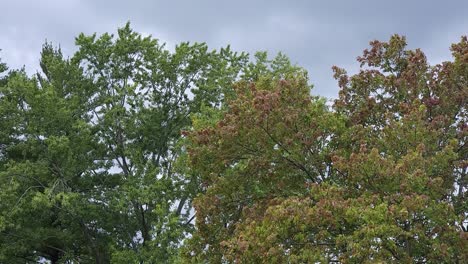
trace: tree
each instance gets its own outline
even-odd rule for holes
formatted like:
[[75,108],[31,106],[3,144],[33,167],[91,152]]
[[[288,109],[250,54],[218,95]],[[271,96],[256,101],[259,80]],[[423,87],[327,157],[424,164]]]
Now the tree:
[[324,102],[310,97],[306,79],[299,75],[286,76],[281,80],[261,79],[254,82],[241,82],[237,84],[236,95],[225,113],[208,115],[211,121],[194,122],[195,130],[189,133],[191,165],[202,177],[205,188],[195,201],[197,216],[197,228],[185,251],[185,261],[284,263],[324,262],[367,263],[384,262],[461,263],[466,261],[466,205],[463,201],[466,195],[466,113],[467,39],[463,37],[461,42],[452,46],[454,61],[431,67],[420,50],[405,50],[406,43],[403,37],[395,35],[387,42],[374,41],[358,60],[363,70],[349,78],[343,69],[334,68],[341,90],[332,112],[327,109]]
[[[377,193],[390,212],[392,223],[385,225],[395,227],[396,234],[383,234],[380,246],[388,255],[380,258],[403,262],[418,261],[435,263],[446,262],[463,262],[466,258],[466,241],[463,237],[466,231],[466,206],[465,202],[467,189],[466,176],[466,133],[467,115],[466,111],[467,85],[466,78],[468,45],[466,37],[462,37],[460,43],[452,45],[453,62],[447,62],[431,67],[421,50],[406,50],[406,39],[395,34],[388,42],[372,41],[370,50],[365,50],[363,56],[357,58],[364,70],[349,78],[342,69],[335,68],[335,75],[341,86],[340,97],[335,104],[337,111],[345,115],[349,121],[349,133],[341,140],[342,149],[337,153],[336,168],[344,173],[342,177],[350,180],[343,181],[346,185],[359,186],[368,192]],[[393,215],[393,210],[397,210],[404,215]],[[351,179],[360,170],[358,178]],[[370,250],[372,254],[378,250]]]
[[[197,229],[187,250],[187,258],[193,258],[199,261],[207,259],[215,264],[228,259],[235,261],[231,246],[238,245],[242,247],[242,243],[237,240],[241,225],[262,217],[265,209],[274,204],[276,200],[307,193],[307,184],[324,182],[327,177],[328,150],[333,129],[340,127],[339,117],[328,111],[323,99],[311,96],[305,70],[288,68],[290,73],[283,76],[275,74],[259,78],[256,82],[242,81],[235,85],[236,98],[230,101],[226,112],[215,122],[194,121],[194,131],[188,134],[193,144],[189,150],[193,168],[200,174],[205,187],[203,194],[196,199],[195,205],[197,216]],[[265,259],[263,254],[250,254],[242,257],[253,262]]]
[[221,89],[237,77],[238,72],[245,61],[245,54],[236,55],[228,48],[217,51],[209,52],[205,44],[195,44],[183,43],[177,46],[174,53],[165,50],[163,45],[150,37],[143,37],[132,31],[128,24],[118,31],[118,38],[113,41],[113,36],[105,34],[100,37],[80,35],[76,40],[80,49],[73,59],[85,69],[85,74],[92,80],[94,89],[93,98],[96,102],[92,115],[99,134],[99,139],[105,147],[106,156],[102,157],[117,171],[119,182],[117,186],[105,194],[109,209],[116,214],[122,227],[109,231],[115,239],[113,261],[126,262],[134,260],[156,262],[168,260],[186,231],[190,230],[190,205],[192,193],[188,192],[191,181],[190,175],[181,175],[173,163],[183,150],[177,142],[180,136],[180,130],[190,125],[190,114],[197,112],[203,104],[216,105],[223,95]]
[[224,96],[225,90],[247,62],[247,54],[237,54],[228,48],[210,52],[205,44],[181,43],[172,53],[151,36],[143,37],[127,25],[119,30],[117,38],[109,34],[86,36],[82,34],[76,40],[79,49],[71,59],[64,59],[61,52],[49,44],[44,46],[41,56],[41,72],[31,78],[21,71],[12,73],[0,91],[0,110],[2,118],[2,148],[0,180],[0,220],[0,259],[9,263],[35,262],[42,257],[54,263],[69,261],[102,263],[117,262],[159,263],[171,261],[181,241],[192,228],[191,201],[197,188],[191,175],[182,174],[184,168],[176,165],[174,160],[185,151],[179,142],[180,130],[191,125],[190,116],[205,105],[215,107]]
[[63,59],[60,50],[55,50],[46,43],[41,54],[41,65],[43,73],[36,78],[29,78],[24,71],[13,71],[8,75],[6,84],[0,88],[0,111],[2,118],[2,130],[6,144],[3,149],[0,174],[0,224],[0,261],[11,263],[29,263],[38,261],[40,256],[54,263],[66,259],[86,262],[93,258],[99,259],[100,245],[96,245],[96,239],[101,235],[97,232],[92,233],[88,225],[96,219],[90,220],[97,210],[96,206],[87,202],[90,197],[88,190],[93,187],[89,182],[91,177],[90,172],[98,167],[94,163],[97,142],[93,140],[93,130],[87,122],[85,98],[86,84],[79,69]]

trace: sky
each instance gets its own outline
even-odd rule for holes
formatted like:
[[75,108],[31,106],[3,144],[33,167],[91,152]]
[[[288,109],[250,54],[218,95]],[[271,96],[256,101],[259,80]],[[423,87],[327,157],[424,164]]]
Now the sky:
[[136,32],[151,35],[172,47],[181,41],[206,42],[210,48],[217,49],[230,44],[234,50],[252,53],[266,49],[272,56],[281,51],[289,56],[292,62],[307,69],[314,88],[313,93],[332,98],[337,96],[338,90],[337,82],[332,78],[331,66],[336,65],[342,67],[353,73],[359,69],[356,59],[368,45],[369,41],[376,39],[384,41],[396,33],[407,36],[409,48],[421,48],[432,64],[451,59],[449,45],[459,41],[461,36],[468,34],[468,0],[440,0],[354,0],[303,1],[297,0],[271,1],[219,0],[169,0],[165,1],[151,0],[0,0],[0,57],[11,68],[25,67],[28,72],[33,73],[38,69],[41,46],[46,40],[60,46],[65,56],[72,56],[76,48],[74,44],[75,38],[81,32],[86,34],[110,32],[114,33],[128,21]]

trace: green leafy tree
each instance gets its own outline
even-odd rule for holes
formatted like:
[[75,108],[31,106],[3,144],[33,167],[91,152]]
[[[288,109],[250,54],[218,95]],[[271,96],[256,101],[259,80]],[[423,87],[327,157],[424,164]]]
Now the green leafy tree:
[[119,29],[117,39],[108,34],[98,37],[80,35],[77,39],[77,44],[80,48],[72,60],[82,66],[86,76],[92,80],[94,90],[91,97],[95,105],[91,111],[93,124],[96,128],[99,140],[105,148],[105,156],[101,157],[110,165],[105,170],[114,171],[119,181],[115,188],[103,193],[105,202],[118,220],[114,225],[107,228],[113,238],[113,260],[119,262],[157,262],[169,260],[190,227],[190,205],[193,194],[189,191],[194,189],[189,186],[192,181],[189,175],[182,174],[174,162],[183,150],[178,142],[181,130],[191,125],[190,115],[198,111],[202,105],[216,106],[224,95],[223,88],[236,78],[241,66],[246,62],[246,55],[233,53],[229,48],[223,49],[219,52],[208,50],[205,44],[195,44],[183,43],[175,47],[175,51],[171,53],[161,44],[151,37],[143,37],[131,30],[128,23],[124,28]]
[[190,115],[205,107],[218,107],[229,86],[247,63],[247,55],[234,53],[229,47],[210,52],[205,44],[182,43],[171,52],[152,37],[142,37],[127,25],[119,30],[116,37],[109,34],[86,36],[82,34],[76,40],[79,49],[71,59],[64,59],[60,51],[47,44],[43,48],[40,64],[42,71],[30,79],[24,71],[11,72],[0,88],[1,137],[0,206],[0,262],[16,263],[37,262],[41,257],[54,263],[70,261],[84,263],[153,263],[170,262],[182,240],[192,228],[191,201],[198,188],[197,180],[185,172],[185,166],[175,164],[176,158],[186,152],[180,140],[180,130],[191,125]]
[[100,150],[96,146],[92,129],[89,124],[82,92],[86,90],[80,70],[63,59],[61,52],[46,44],[41,55],[41,67],[43,73],[36,78],[29,78],[24,71],[13,71],[7,77],[7,83],[0,88],[0,111],[2,118],[2,142],[7,142],[2,148],[0,179],[0,233],[0,261],[8,263],[28,263],[38,261],[41,256],[54,263],[66,259],[85,262],[93,258],[100,259],[101,249],[97,241],[100,234],[89,226],[96,219],[90,220],[97,208],[88,202],[88,190],[94,186],[90,182],[90,172],[98,167],[94,163],[95,152]]

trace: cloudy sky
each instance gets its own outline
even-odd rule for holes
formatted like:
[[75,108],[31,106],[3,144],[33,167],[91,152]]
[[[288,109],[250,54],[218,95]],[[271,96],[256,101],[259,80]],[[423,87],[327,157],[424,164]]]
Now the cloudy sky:
[[74,39],[81,31],[86,34],[114,32],[129,20],[136,31],[152,35],[171,45],[182,41],[205,42],[213,49],[230,44],[235,50],[253,52],[259,50],[266,50],[273,54],[281,51],[288,55],[293,62],[308,69],[316,93],[329,97],[336,96],[338,88],[332,77],[331,66],[336,64],[353,72],[357,69],[356,58],[372,39],[386,40],[394,33],[406,35],[410,48],[423,48],[432,64],[450,59],[449,44],[459,41],[460,36],[468,34],[468,1],[434,0],[389,0],[385,1],[369,0],[287,1],[225,0],[170,0],[164,1],[148,0],[0,0],[1,11],[0,20],[0,57],[13,69],[25,65],[28,72],[35,72],[38,66],[38,58],[41,46],[46,39],[61,47],[66,56],[71,56],[75,49]]

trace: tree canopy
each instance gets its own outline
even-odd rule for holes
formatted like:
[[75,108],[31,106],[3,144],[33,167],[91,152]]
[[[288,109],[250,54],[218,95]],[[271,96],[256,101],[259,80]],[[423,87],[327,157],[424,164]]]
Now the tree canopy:
[[30,76],[24,69],[10,70],[0,60],[0,263],[168,263],[463,263],[468,260],[467,157],[468,40],[466,36],[451,47],[454,60],[431,66],[421,50],[407,50],[405,36],[394,35],[387,42],[373,41],[357,60],[361,70],[350,77],[343,68],[332,68],[340,90],[334,101],[315,95],[306,70],[291,63],[284,53],[270,59],[265,51],[252,55],[233,51],[230,46],[212,51],[203,43],[180,43],[172,49],[151,36],[143,37],[127,24],[114,34],[79,35],[76,39],[77,51],[69,58],[51,43],[43,44],[38,72]]
[[185,252],[187,262],[234,263],[326,263],[330,262],[359,263],[393,262],[398,263],[462,263],[467,258],[466,227],[467,117],[466,113],[468,45],[466,37],[452,47],[454,61],[430,67],[420,50],[406,50],[406,38],[396,35],[387,42],[374,41],[358,60],[361,64],[361,72],[349,77],[343,68],[333,68],[341,89],[332,109],[327,108],[323,99],[311,96],[307,78],[300,71],[279,79],[265,77],[255,82],[239,82],[234,86],[237,96],[229,102],[228,110],[213,122],[203,122],[189,133],[191,166],[202,176],[205,187],[195,201],[197,228]]

